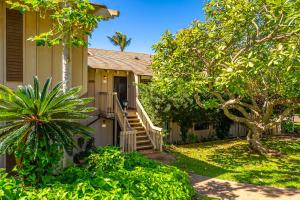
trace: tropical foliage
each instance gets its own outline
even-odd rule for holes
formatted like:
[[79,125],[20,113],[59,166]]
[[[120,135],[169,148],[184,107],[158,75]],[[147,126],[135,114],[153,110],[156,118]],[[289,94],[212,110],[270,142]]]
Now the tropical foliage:
[[47,79],[42,89],[37,78],[35,76],[33,88],[31,85],[20,86],[14,91],[3,85],[0,85],[0,122],[5,122],[0,127],[0,154],[11,153],[15,154],[18,168],[23,167],[31,169],[31,172],[23,173],[19,174],[29,175],[35,174],[35,180],[40,179],[44,172],[43,170],[50,170],[51,166],[55,166],[61,157],[56,155],[63,149],[70,154],[75,146],[74,141],[74,136],[79,135],[89,136],[90,129],[80,124],[78,120],[89,118],[87,114],[95,109],[85,106],[93,99],[87,98],[79,98],[80,91],[80,87],[72,88],[64,93],[62,90],[62,83],[58,84],[50,91],[51,79]]
[[119,47],[122,52],[124,51],[126,47],[128,47],[131,43],[131,38],[128,39],[126,35],[121,33],[122,32],[117,32],[112,36],[107,36],[107,37],[112,44]]
[[102,18],[93,14],[94,6],[87,0],[39,0],[35,1],[21,0],[0,0],[6,2],[10,9],[16,9],[23,13],[33,11],[39,13],[41,18],[48,17],[52,19],[53,26],[49,27],[49,31],[40,33],[32,37],[31,39],[36,41],[38,45],[46,45],[51,46],[55,45],[60,44],[66,39],[67,45],[72,46],[87,46],[86,36],[90,35],[92,30],[97,27],[98,23]]
[[290,0],[286,1],[276,0],[214,0],[209,2],[205,8],[207,20],[203,22],[196,21],[189,28],[181,30],[175,35],[167,32],[158,43],[154,46],[155,54],[152,67],[154,74],[154,82],[161,86],[177,85],[182,94],[188,93],[194,97],[199,107],[204,108],[221,108],[227,117],[234,121],[245,124],[250,130],[248,137],[250,150],[264,154],[270,151],[261,144],[260,139],[263,133],[278,126],[300,104],[300,54],[299,50],[300,20],[300,0]]
[[193,188],[190,186],[187,174],[174,167],[169,166],[165,166],[154,161],[148,159],[137,153],[122,154],[117,148],[111,147],[107,147],[103,149],[99,149],[91,155],[88,159],[89,164],[85,167],[71,167],[64,170],[64,172],[57,176],[52,180],[40,187],[22,187],[18,181],[11,177],[9,178],[4,174],[0,172],[0,198],[5,200],[10,199],[70,199],[74,200],[85,199],[89,200],[96,199],[151,199],[155,200],[168,199],[190,199],[194,193]]
[[205,109],[198,106],[195,100],[191,94],[180,90],[180,86],[175,81],[167,85],[162,85],[157,81],[153,81],[146,84],[139,84],[139,97],[147,113],[150,117],[153,122],[160,126],[164,126],[164,122],[174,121],[180,126],[181,134],[181,139],[183,143],[197,142],[200,139],[196,138],[191,138],[191,133],[189,136],[188,130],[193,127],[193,123],[208,123],[214,125],[217,132],[217,134],[220,139],[224,139],[228,134],[231,122],[224,114],[222,110],[218,109]]
[[46,45],[50,47],[56,45],[63,45],[62,58],[62,70],[63,90],[65,91],[71,87],[72,80],[71,53],[71,47],[78,47],[82,46],[87,47],[88,43],[87,38],[97,26],[98,22],[102,20],[102,17],[94,15],[94,6],[87,0],[37,0],[33,1],[29,0],[0,0],[6,3],[8,8],[18,10],[22,13],[29,12],[37,12],[40,18],[50,18],[52,24],[46,32],[41,32],[31,36],[31,38],[26,38],[36,42],[37,46],[44,46]]

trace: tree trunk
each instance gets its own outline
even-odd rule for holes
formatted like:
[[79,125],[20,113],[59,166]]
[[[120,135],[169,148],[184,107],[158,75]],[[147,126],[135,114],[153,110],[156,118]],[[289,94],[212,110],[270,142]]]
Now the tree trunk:
[[[62,58],[62,76],[63,88],[63,92],[65,92],[72,87],[72,72],[71,53],[71,49],[69,43],[68,45],[69,37],[70,36],[65,36],[62,43],[63,47]],[[68,167],[72,161],[72,156],[69,156],[67,152],[65,151],[64,150],[63,167]]]
[[62,75],[63,87],[63,91],[66,92],[70,87],[71,89],[72,81],[72,73],[71,56],[71,49],[68,44],[68,37],[64,37],[62,45],[63,45],[62,63]]
[[268,153],[269,152],[261,143],[261,138],[262,132],[257,131],[256,129],[251,129],[253,130],[249,130],[247,137],[247,140],[249,144],[249,149],[252,151],[263,155]]

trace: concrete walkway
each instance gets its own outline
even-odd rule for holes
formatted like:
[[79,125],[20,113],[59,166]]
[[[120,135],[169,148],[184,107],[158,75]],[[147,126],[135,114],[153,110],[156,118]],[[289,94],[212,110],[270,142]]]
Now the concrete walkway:
[[206,196],[219,198],[223,200],[282,200],[300,200],[300,190],[290,189],[284,189],[272,187],[251,185],[252,184],[244,184],[230,181],[226,181],[212,178],[205,177],[193,174],[190,174],[192,183],[198,194],[202,196],[206,195]]

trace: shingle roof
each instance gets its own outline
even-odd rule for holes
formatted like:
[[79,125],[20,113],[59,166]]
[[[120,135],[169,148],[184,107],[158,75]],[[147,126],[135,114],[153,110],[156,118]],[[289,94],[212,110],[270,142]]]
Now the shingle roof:
[[138,75],[147,75],[151,77],[152,73],[149,67],[151,63],[151,55],[142,53],[124,52],[108,50],[90,48],[89,51],[88,61],[88,65],[90,68],[99,69],[120,70],[127,71],[131,71]]

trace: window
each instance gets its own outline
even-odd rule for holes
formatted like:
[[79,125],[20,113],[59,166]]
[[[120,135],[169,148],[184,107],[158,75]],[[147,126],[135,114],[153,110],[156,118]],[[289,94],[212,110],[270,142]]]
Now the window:
[[23,18],[22,14],[18,11],[16,10],[6,9],[6,79],[7,81],[11,81],[22,82],[23,80]]
[[201,122],[197,123],[194,124],[194,129],[195,131],[200,130],[205,130],[209,129],[209,123]]

